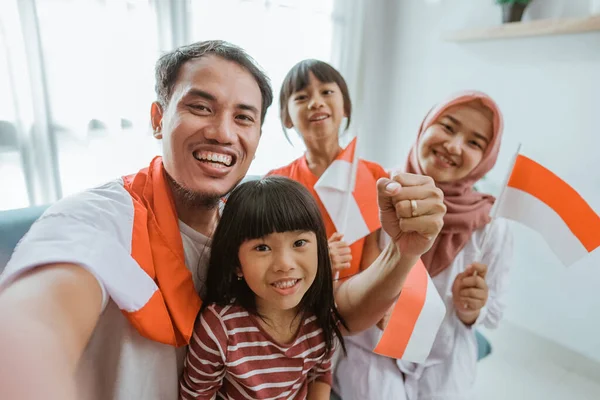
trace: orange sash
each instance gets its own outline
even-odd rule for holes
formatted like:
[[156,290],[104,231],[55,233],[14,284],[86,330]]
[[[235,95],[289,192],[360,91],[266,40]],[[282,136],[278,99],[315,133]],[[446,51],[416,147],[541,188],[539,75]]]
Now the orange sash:
[[122,311],[141,335],[151,340],[179,347],[188,344],[193,331],[194,323],[201,306],[201,300],[195,289],[191,273],[186,266],[183,245],[171,189],[168,184],[161,157],[155,157],[148,168],[144,168],[135,174],[123,177],[125,189],[129,192],[133,200],[134,212],[131,255],[141,267],[154,281],[158,287],[150,299],[140,309],[130,312]]

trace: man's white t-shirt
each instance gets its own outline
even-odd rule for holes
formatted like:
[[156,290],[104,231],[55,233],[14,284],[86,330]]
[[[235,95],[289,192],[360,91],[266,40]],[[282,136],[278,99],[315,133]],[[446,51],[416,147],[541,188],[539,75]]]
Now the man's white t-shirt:
[[[142,337],[119,309],[134,309],[153,283],[131,256],[131,246],[134,210],[132,199],[120,179],[104,185],[61,200],[47,210],[20,242],[0,279],[0,289],[26,270],[50,263],[75,263],[90,271],[97,279],[103,291],[103,302],[101,316],[82,357],[77,373],[78,399],[87,400],[174,400],[178,398],[178,380],[181,373],[187,347],[177,348]],[[197,290],[202,293],[207,271],[207,266],[210,249],[210,239],[180,221],[179,225],[182,236],[186,264],[192,273]]]

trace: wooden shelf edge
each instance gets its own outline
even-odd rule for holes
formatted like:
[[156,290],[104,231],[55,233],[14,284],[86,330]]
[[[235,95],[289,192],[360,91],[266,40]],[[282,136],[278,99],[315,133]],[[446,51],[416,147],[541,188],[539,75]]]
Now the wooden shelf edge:
[[448,32],[443,35],[443,40],[451,42],[462,42],[510,38],[539,36],[565,34],[569,34],[600,31],[600,15],[588,16],[590,17],[578,18],[549,19],[520,22],[508,23],[493,27],[474,29],[470,29]]

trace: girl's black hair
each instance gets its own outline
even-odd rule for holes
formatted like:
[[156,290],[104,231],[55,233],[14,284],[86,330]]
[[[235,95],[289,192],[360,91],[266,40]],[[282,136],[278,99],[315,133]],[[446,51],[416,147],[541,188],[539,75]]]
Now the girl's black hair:
[[288,108],[288,102],[291,96],[296,92],[304,89],[309,84],[310,72],[322,83],[336,83],[339,87],[342,94],[344,104],[344,108],[347,118],[346,130],[348,129],[351,119],[352,104],[347,84],[342,75],[334,67],[327,63],[316,59],[306,59],[293,66],[284,79],[280,91],[280,117],[284,133],[289,142],[285,122],[290,119]]
[[206,286],[205,306],[214,303],[224,306],[234,303],[257,315],[255,295],[244,280],[238,280],[237,271],[241,267],[238,255],[240,247],[245,241],[264,237],[274,232],[303,231],[313,231],[317,237],[318,266],[314,282],[303,297],[299,305],[299,315],[308,314],[316,316],[318,324],[323,330],[327,353],[333,349],[336,335],[345,352],[344,342],[338,324],[346,325],[334,304],[333,281],[326,232],[320,211],[312,195],[299,183],[288,178],[273,176],[243,183],[233,190],[228,198],[219,223],[213,235]]

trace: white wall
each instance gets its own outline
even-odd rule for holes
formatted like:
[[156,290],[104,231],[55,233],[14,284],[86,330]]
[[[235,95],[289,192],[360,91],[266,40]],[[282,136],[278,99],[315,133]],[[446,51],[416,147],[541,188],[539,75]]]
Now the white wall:
[[[421,0],[372,0],[367,19],[367,41],[371,46],[372,56],[366,67],[366,118],[370,134],[378,139],[365,146],[364,155],[389,167],[403,164],[422,118],[432,105],[454,91],[464,89],[477,89],[487,92],[498,102],[505,115],[505,135],[499,160],[484,188],[497,195],[518,142],[522,143],[524,153],[553,171],[578,190],[596,211],[600,213],[600,59],[600,32],[582,34],[462,43],[450,43],[440,40],[443,31],[469,27],[497,25],[501,19],[501,10],[490,0],[440,0],[436,2]],[[545,243],[535,232],[515,224],[515,259],[506,319],[600,362],[600,249],[568,269],[561,265]],[[589,13],[589,0],[534,0],[524,19],[551,17],[583,16]]]

